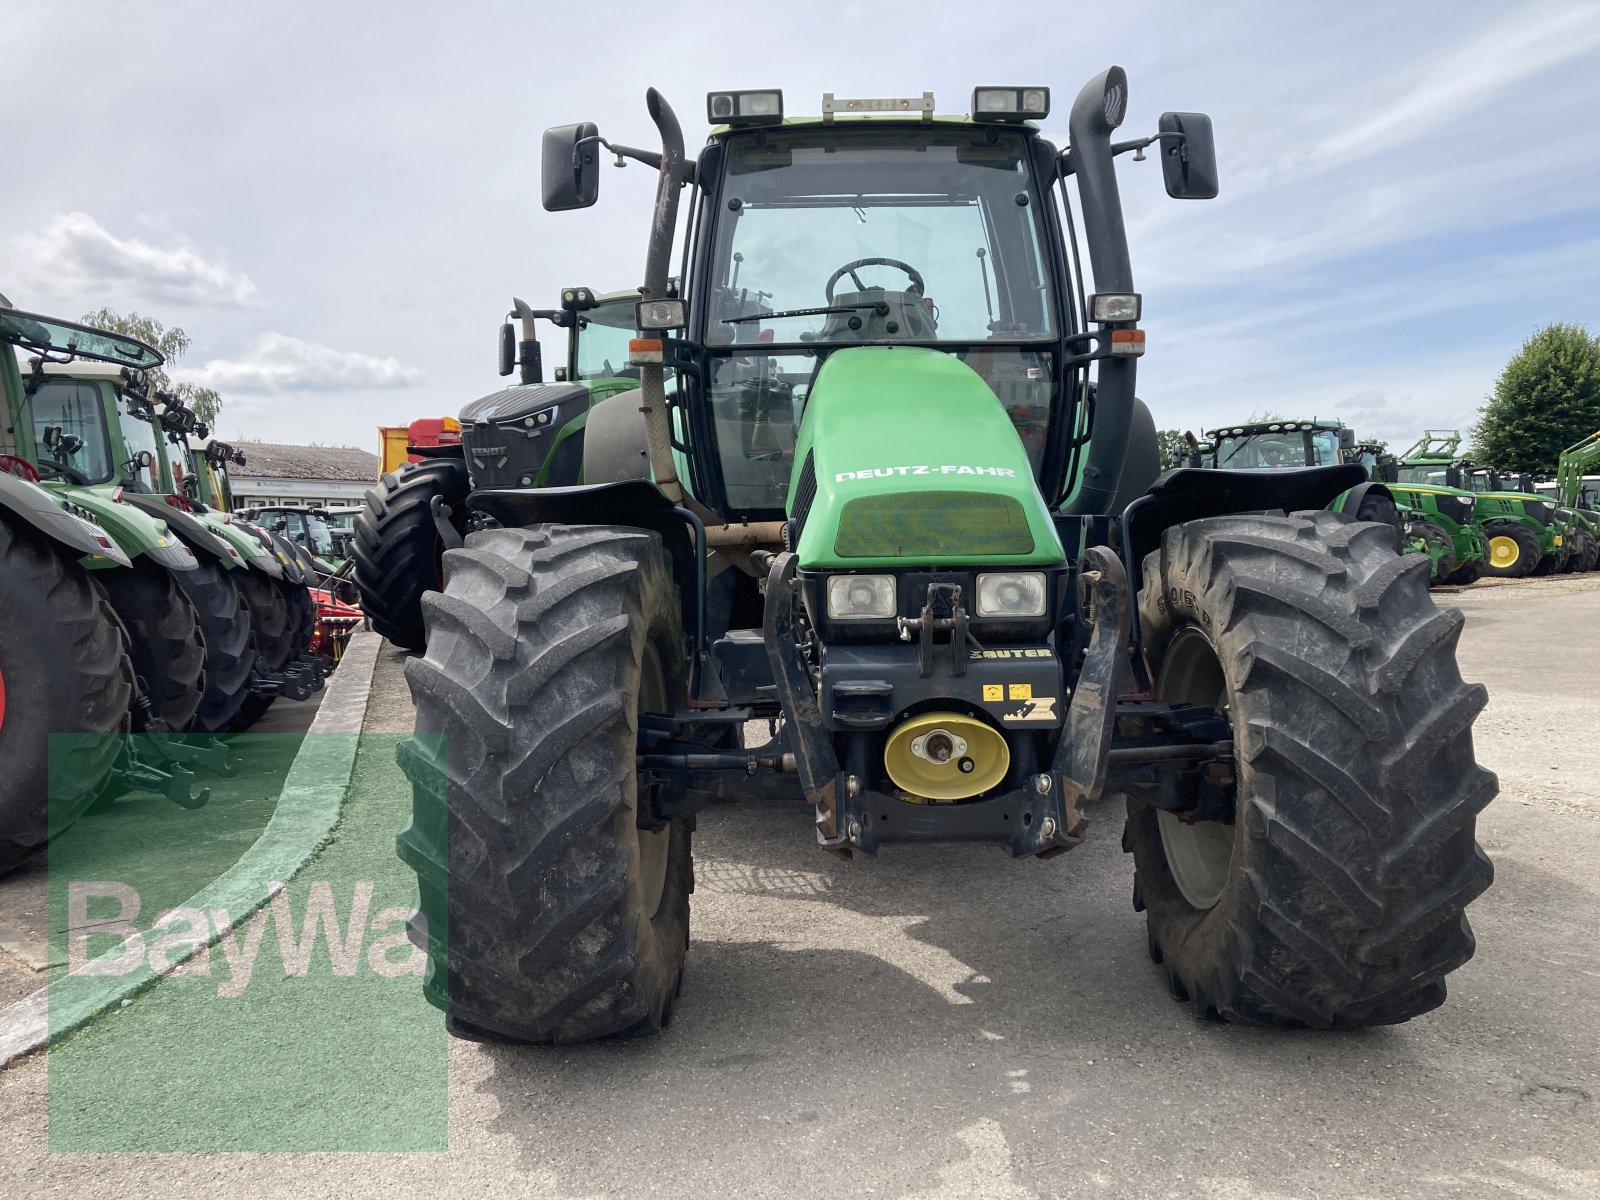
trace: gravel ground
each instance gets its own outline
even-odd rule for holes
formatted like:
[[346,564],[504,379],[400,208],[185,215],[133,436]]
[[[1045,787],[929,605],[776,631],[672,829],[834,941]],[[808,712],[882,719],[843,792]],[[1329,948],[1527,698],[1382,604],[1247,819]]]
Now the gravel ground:
[[[549,1050],[450,1043],[447,1154],[46,1154],[43,1056],[0,1072],[0,1195],[415,1196],[466,1193],[533,1196],[1234,1197],[1539,1197],[1600,1195],[1600,1016],[1592,999],[1600,979],[1600,714],[1592,656],[1600,623],[1600,575],[1466,589],[1438,597],[1468,614],[1461,655],[1465,675],[1488,683],[1492,704],[1477,726],[1480,758],[1500,774],[1502,794],[1480,819],[1480,838],[1496,863],[1497,883],[1471,910],[1480,952],[1453,977],[1446,1006],[1404,1026],[1355,1034],[1287,1034],[1200,1023],[1167,998],[1146,956],[1115,810],[1102,810],[1086,845],[1051,863],[1013,862],[995,851],[897,851],[874,863],[837,864],[811,846],[807,814],[723,808],[703,815],[695,843],[698,879],[687,981],[673,1028],[655,1041]],[[360,761],[351,812],[367,828],[404,820],[403,782],[389,761]],[[368,729],[405,730],[409,719],[398,652],[381,654]],[[163,983],[136,1006],[168,1004]]]

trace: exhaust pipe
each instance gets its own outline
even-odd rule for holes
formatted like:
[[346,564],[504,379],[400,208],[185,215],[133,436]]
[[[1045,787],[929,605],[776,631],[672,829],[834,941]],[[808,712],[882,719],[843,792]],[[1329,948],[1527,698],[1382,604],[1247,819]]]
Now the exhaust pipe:
[[[645,279],[641,294],[644,299],[661,298],[666,294],[680,189],[684,181],[685,153],[681,126],[665,97],[654,88],[647,89],[647,109],[661,136],[662,154],[652,226],[647,253]],[[669,418],[664,388],[665,367],[657,363],[640,367],[641,409],[645,418],[648,453],[656,484],[674,505],[682,505],[685,499],[672,456]]]

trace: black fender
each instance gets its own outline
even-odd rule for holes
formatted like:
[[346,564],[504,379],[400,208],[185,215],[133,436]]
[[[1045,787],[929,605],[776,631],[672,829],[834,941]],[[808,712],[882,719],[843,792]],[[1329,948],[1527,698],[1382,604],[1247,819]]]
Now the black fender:
[[407,445],[407,454],[427,459],[432,458],[456,458],[465,460],[465,447],[462,442],[427,446],[417,446]]
[[671,557],[675,582],[679,589],[685,628],[693,631],[695,663],[710,661],[706,633],[706,571],[703,527],[694,515],[674,505],[652,480],[630,479],[613,482],[532,489],[483,489],[472,492],[467,502],[470,509],[485,514],[504,526],[519,526],[541,522],[569,524],[608,524],[634,526],[658,532]]
[[160,496],[123,491],[122,500],[165,522],[173,534],[198,554],[203,553],[218,560],[226,567],[241,565],[240,557],[225,543],[189,513],[168,504]]
[[64,510],[43,488],[0,471],[0,511],[19,524],[29,527],[48,540],[76,555],[88,554],[108,557],[128,566],[127,556],[103,532],[104,542],[97,537],[94,526]]
[[1182,468],[1167,472],[1125,510],[1122,523],[1122,552],[1125,565],[1136,590],[1141,583],[1143,557],[1158,547],[1165,529],[1192,520],[1235,513],[1271,510],[1293,511],[1326,508],[1342,493],[1367,483],[1367,471],[1356,464],[1330,466],[1242,471]]

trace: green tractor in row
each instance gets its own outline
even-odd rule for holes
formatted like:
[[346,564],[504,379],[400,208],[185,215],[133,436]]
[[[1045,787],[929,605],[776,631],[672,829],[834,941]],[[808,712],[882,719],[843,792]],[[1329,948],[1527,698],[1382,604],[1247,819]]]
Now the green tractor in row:
[[[1049,88],[978,87],[969,117],[938,115],[933,97],[824,98],[820,118],[786,118],[781,91],[711,92],[709,141],[692,158],[666,98],[647,92],[660,150],[612,144],[587,122],[546,131],[542,202],[551,212],[594,205],[606,151],[659,174],[629,356],[638,386],[587,407],[579,482],[538,487],[515,473],[471,490],[469,532],[442,555],[442,589],[422,596],[426,654],[407,663],[417,729],[398,754],[413,787],[413,815],[397,846],[419,877],[427,994],[457,1036],[546,1042],[654,1032],[666,1024],[685,976],[696,814],[713,801],[809,806],[819,847],[847,859],[914,844],[985,843],[1022,858],[1056,858],[1087,837],[1095,805],[1121,795],[1136,908],[1171,992],[1202,1015],[1275,1026],[1353,1027],[1404,1021],[1443,1002],[1446,976],[1474,952],[1464,911],[1493,875],[1473,830],[1497,783],[1473,758],[1471,726],[1487,697],[1455,664],[1462,617],[1432,605],[1424,560],[1397,554],[1392,527],[1326,509],[1367,477],[1358,465],[1162,472],[1153,425],[1134,391],[1145,342],[1113,160],[1150,149],[1172,197],[1206,199],[1217,192],[1211,121],[1201,113],[1164,113],[1151,135],[1116,139],[1129,102],[1125,73],[1108,68],[1072,102],[1067,148],[1041,135]],[[495,409],[462,426],[464,456],[509,471],[513,430]],[[668,288],[677,237],[685,237],[680,286]],[[744,744],[752,720],[773,731],[763,745]]]
[[1534,490],[1558,503],[1558,512],[1568,525],[1574,549],[1567,570],[1588,571],[1600,569],[1600,473],[1592,473],[1600,464],[1600,430],[1563,450],[1559,457],[1556,478],[1535,481]]
[[0,615],[0,794],[0,870],[8,869],[76,820],[91,804],[127,786],[153,787],[190,808],[205,802],[189,792],[195,763],[225,770],[226,758],[217,747],[174,743],[150,736],[192,729],[207,698],[206,646],[195,598],[209,596],[215,557],[228,555],[201,535],[203,563],[174,519],[136,503],[116,479],[119,470],[146,471],[149,461],[104,431],[109,419],[99,385],[61,389],[37,361],[25,380],[15,352],[22,348],[57,366],[87,359],[110,364],[108,376],[158,366],[160,354],[136,340],[0,306]]
[[250,729],[278,697],[299,702],[321,690],[332,665],[313,650],[318,612],[311,590],[323,582],[317,562],[305,546],[234,513],[227,474],[228,464],[244,465],[244,456],[226,443],[210,439],[203,447],[190,444],[193,439],[208,439],[210,431],[174,395],[159,394],[162,440],[159,467],[168,503],[189,513],[217,537],[233,546],[252,571],[234,578],[251,614],[255,657],[248,695],[225,727],[235,733]]
[[[376,631],[402,647],[421,651],[425,644],[421,596],[442,586],[441,560],[445,549],[460,545],[467,518],[467,496],[475,488],[564,486],[582,482],[584,435],[589,409],[602,400],[638,386],[638,370],[628,363],[639,292],[600,294],[578,287],[564,289],[557,310],[536,310],[515,298],[509,320],[500,328],[499,373],[504,378],[519,370],[519,383],[473,402],[459,414],[462,428],[474,430],[476,452],[469,456],[461,443],[407,447],[419,459],[383,475],[356,518],[352,551],[361,606]],[[566,331],[566,355],[552,382],[546,382],[536,323],[542,319]]]
[[1531,575],[1547,575],[1564,568],[1570,550],[1565,546],[1564,524],[1554,504],[1530,497],[1528,492],[1516,489],[1496,470],[1482,467],[1461,455],[1461,434],[1453,430],[1427,430],[1411,447],[1398,456],[1394,472],[1397,484],[1448,488],[1473,494],[1472,517],[1485,539],[1484,575],[1515,579]]

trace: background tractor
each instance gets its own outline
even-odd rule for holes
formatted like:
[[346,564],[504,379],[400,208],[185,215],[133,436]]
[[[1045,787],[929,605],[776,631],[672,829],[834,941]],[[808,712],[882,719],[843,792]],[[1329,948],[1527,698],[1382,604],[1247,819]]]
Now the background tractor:
[[[1313,418],[1307,421],[1249,421],[1208,431],[1206,444],[1191,441],[1194,448],[1189,454],[1189,466],[1215,470],[1277,470],[1332,466],[1341,462],[1363,462],[1353,431],[1342,422]],[[1441,549],[1397,503],[1379,476],[1369,473],[1366,481],[1334,497],[1327,508],[1363,520],[1388,523],[1395,530],[1395,544],[1405,550],[1431,556],[1437,580]]]
[[[1470,729],[1486,693],[1461,681],[1454,654],[1463,618],[1428,598],[1426,560],[1397,554],[1392,527],[1325,509],[1367,477],[1348,463],[1271,471],[1160,470],[1155,432],[1134,391],[1145,343],[1113,160],[1152,147],[1171,197],[1205,199],[1217,193],[1211,122],[1201,113],[1164,113],[1152,135],[1113,140],[1129,102],[1125,73],[1113,66],[1086,84],[1071,106],[1069,148],[1050,144],[1035,126],[1051,109],[1047,87],[978,87],[969,117],[938,116],[933,97],[824,98],[821,118],[786,118],[780,91],[711,92],[708,143],[692,158],[666,98],[647,92],[660,151],[613,144],[586,122],[546,131],[542,202],[552,212],[595,204],[603,156],[644,163],[660,177],[630,351],[639,386],[588,407],[579,483],[533,487],[510,462],[466,499],[478,525],[443,555],[443,591],[422,597],[427,653],[407,663],[417,732],[399,751],[414,801],[398,850],[418,874],[431,965],[424,988],[458,1036],[563,1041],[656,1031],[669,1019],[687,958],[695,813],[716,798],[809,805],[820,848],[848,859],[914,843],[985,843],[1021,857],[1055,858],[1085,838],[1095,803],[1120,793],[1150,950],[1174,994],[1200,1014],[1269,1025],[1349,1027],[1403,1021],[1442,1002],[1446,975],[1473,953],[1463,909],[1492,878],[1473,828],[1496,783],[1474,760]],[[497,464],[510,431],[495,417],[462,423],[466,460]],[[687,235],[681,289],[667,287],[681,227]],[[764,745],[742,744],[752,718],[774,731]]]
[[[64,488],[42,485],[32,427],[17,420],[25,390],[13,346],[48,347],[52,336],[35,314],[17,312],[0,300],[0,394],[6,420],[0,423],[0,615],[0,763],[0,870],[6,870],[72,824],[95,799],[124,755],[137,692],[126,629],[114,610],[103,582],[108,570],[132,571],[133,561],[92,508],[78,503]],[[147,345],[118,335],[80,329],[74,343],[77,354],[139,366],[158,365],[161,357]],[[71,434],[62,432],[50,440],[58,447]]]
[[249,694],[226,727],[233,733],[250,728],[278,697],[300,701],[320,690],[333,660],[314,648],[320,611],[314,590],[321,583],[308,549],[233,513],[228,466],[246,464],[242,451],[213,438],[203,448],[193,445],[191,439],[208,437],[210,431],[173,396],[164,396],[162,419],[171,449],[166,466],[170,487],[181,492],[192,513],[214,533],[236,547],[253,571],[237,580],[250,611],[256,655]]
[[1514,479],[1460,456],[1461,436],[1458,431],[1430,430],[1398,457],[1395,472],[1398,485],[1420,485],[1469,491],[1473,496],[1472,515],[1486,543],[1482,574],[1513,578],[1550,574],[1564,566],[1568,552],[1564,547],[1563,521],[1554,504],[1543,500],[1528,501],[1529,492],[1518,490]]
[[[588,410],[599,401],[637,387],[639,371],[628,363],[638,290],[605,295],[577,286],[562,290],[560,309],[537,311],[515,298],[512,311],[521,332],[508,321],[501,326],[499,375],[520,371],[520,382],[469,404],[452,424],[469,432],[476,450],[468,456],[461,440],[407,445],[415,459],[384,473],[355,521],[355,577],[363,608],[375,630],[406,648],[422,649],[425,642],[420,596],[441,586],[441,557],[446,548],[459,545],[466,521],[466,496],[477,487],[543,487],[581,483]],[[544,383],[542,354],[537,335],[537,321],[546,320],[566,331],[566,355],[553,383]]]

